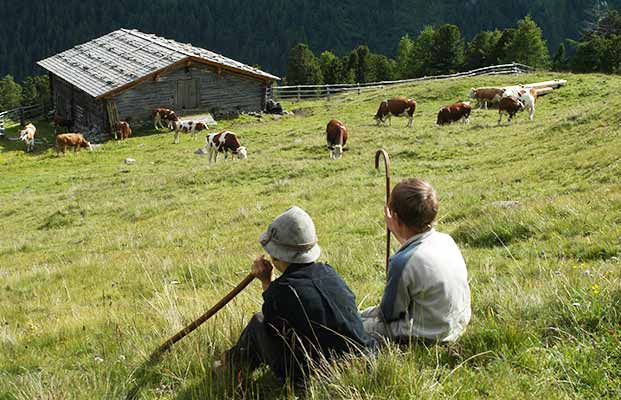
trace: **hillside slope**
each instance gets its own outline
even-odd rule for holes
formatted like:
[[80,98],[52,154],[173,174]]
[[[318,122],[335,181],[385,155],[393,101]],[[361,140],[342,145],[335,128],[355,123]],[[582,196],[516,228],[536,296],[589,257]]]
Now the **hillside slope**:
[[[468,39],[480,31],[514,27],[518,19],[530,14],[541,27],[552,52],[556,51],[558,44],[566,38],[577,38],[588,11],[595,5],[594,0],[509,0],[499,4],[492,0],[449,1],[433,2],[414,0],[388,2],[373,0],[346,0],[338,2],[298,0],[262,0],[250,2],[238,0],[212,0],[208,2],[195,0],[177,0],[87,1],[67,0],[58,5],[50,1],[24,0],[17,7],[13,0],[0,0],[0,8],[3,12],[3,20],[12,22],[0,24],[0,76],[10,73],[20,79],[35,72],[42,73],[34,64],[39,60],[120,28],[133,28],[210,49],[249,64],[258,64],[273,73],[284,75],[288,52],[297,42],[308,42],[314,51],[332,50],[341,55],[360,44],[368,44],[373,52],[394,56],[400,37],[407,33],[415,37],[426,24],[456,23]],[[610,7],[621,7],[621,0],[609,0]]]
[[[551,73],[512,77],[487,77],[413,85],[320,101],[285,104],[290,109],[299,109],[296,116],[236,119],[219,123],[239,133],[250,154],[248,161],[207,164],[206,158],[192,154],[202,144],[185,137],[175,146],[171,135],[142,131],[125,142],[108,142],[94,152],[58,156],[41,145],[34,154],[24,154],[20,142],[0,141],[0,220],[0,399],[120,398],[138,380],[143,398],[293,398],[292,393],[278,387],[270,374],[262,370],[239,389],[233,377],[211,373],[212,362],[235,341],[245,322],[260,308],[260,285],[255,282],[216,317],[176,346],[156,368],[139,368],[153,348],[212,305],[247,274],[252,258],[260,253],[258,236],[272,218],[294,203],[314,216],[324,260],[329,262],[346,278],[362,308],[379,302],[384,280],[383,172],[373,170],[373,153],[382,146],[392,155],[393,181],[417,175],[432,182],[442,199],[437,229],[451,234],[462,249],[469,269],[474,317],[464,337],[454,347],[386,347],[369,368],[358,359],[330,371],[307,387],[307,399],[429,398],[618,398],[621,394],[621,180],[621,97],[621,78],[601,75],[565,75],[569,85],[541,99],[534,122],[521,114],[511,126],[496,126],[497,111],[474,111],[471,124],[436,128],[434,116],[442,104],[465,98],[470,87],[539,81],[560,77]],[[395,94],[413,96],[419,103],[412,129],[406,129],[404,119],[393,119],[392,127],[377,128],[371,120],[380,99]],[[340,161],[330,162],[325,145],[324,126],[333,116],[344,121],[350,129],[349,150]],[[51,142],[49,126],[38,122],[41,135]],[[128,156],[138,160],[133,166],[122,163]]]

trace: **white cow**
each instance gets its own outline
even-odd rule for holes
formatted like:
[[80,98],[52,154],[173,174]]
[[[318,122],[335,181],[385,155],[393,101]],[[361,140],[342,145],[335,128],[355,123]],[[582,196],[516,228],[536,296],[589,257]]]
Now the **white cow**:
[[36,128],[32,123],[28,123],[25,127],[20,133],[20,138],[26,145],[26,151],[29,152],[34,151],[35,138]]

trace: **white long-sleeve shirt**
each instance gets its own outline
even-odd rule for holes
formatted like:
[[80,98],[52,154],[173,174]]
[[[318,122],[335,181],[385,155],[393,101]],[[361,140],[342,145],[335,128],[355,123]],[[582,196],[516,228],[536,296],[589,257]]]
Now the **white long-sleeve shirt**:
[[450,236],[431,229],[409,239],[390,259],[387,282],[381,302],[378,307],[365,310],[362,315],[366,329],[395,339],[399,338],[418,337],[440,341],[455,341],[463,332],[471,317],[470,293],[465,262],[456,244]]

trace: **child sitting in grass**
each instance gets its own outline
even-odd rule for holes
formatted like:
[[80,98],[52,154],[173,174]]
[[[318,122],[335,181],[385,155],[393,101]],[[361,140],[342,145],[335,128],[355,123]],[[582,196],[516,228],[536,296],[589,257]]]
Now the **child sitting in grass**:
[[449,235],[435,231],[431,225],[436,216],[439,204],[435,190],[426,182],[419,179],[407,179],[395,186],[385,208],[385,220],[388,228],[401,245],[400,249],[390,258],[387,281],[380,305],[368,308],[362,312],[363,324],[366,332],[374,336],[386,338],[398,342],[408,342],[419,339],[428,342],[453,342],[463,333],[471,317],[470,293],[465,262],[456,244]]

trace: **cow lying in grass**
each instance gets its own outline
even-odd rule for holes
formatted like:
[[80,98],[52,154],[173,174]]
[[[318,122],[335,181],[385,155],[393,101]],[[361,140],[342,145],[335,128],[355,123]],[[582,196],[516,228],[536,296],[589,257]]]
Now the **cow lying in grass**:
[[32,123],[28,123],[24,129],[20,131],[20,138],[26,145],[26,152],[30,152],[34,151],[35,138],[36,128]]
[[87,148],[92,151],[92,145],[86,140],[82,134],[78,133],[66,133],[64,134],[60,134],[56,136],[56,148],[57,152],[60,152],[62,148],[63,155],[66,151],[67,147],[73,147],[74,152],[78,152],[80,148]]
[[198,132],[208,129],[208,125],[204,122],[200,121],[196,122],[187,120],[171,121],[169,127],[169,128],[175,132],[174,134],[175,136],[174,143],[177,144],[179,143],[179,136],[181,132],[190,134],[193,139],[197,139]]
[[230,131],[223,131],[221,132],[209,134],[206,138],[206,142],[209,155],[209,163],[213,162],[217,162],[217,156],[219,152],[223,152],[225,155],[225,161],[228,157],[229,151],[233,156],[245,161],[247,157],[247,151],[246,147],[241,145],[236,134]]
[[163,127],[170,127],[170,123],[179,120],[179,119],[175,112],[172,110],[164,108],[158,108],[153,111],[154,126],[157,131],[165,128]]
[[381,102],[378,110],[374,118],[378,126],[381,123],[385,124],[387,118],[390,126],[391,124],[391,116],[401,117],[402,116],[406,116],[408,120],[407,127],[411,127],[413,122],[413,117],[416,107],[416,100],[404,97],[396,97]]
[[330,158],[333,160],[339,159],[342,155],[345,146],[347,142],[348,136],[347,128],[345,126],[341,121],[332,118],[329,122],[326,128],[328,149],[330,150]]

